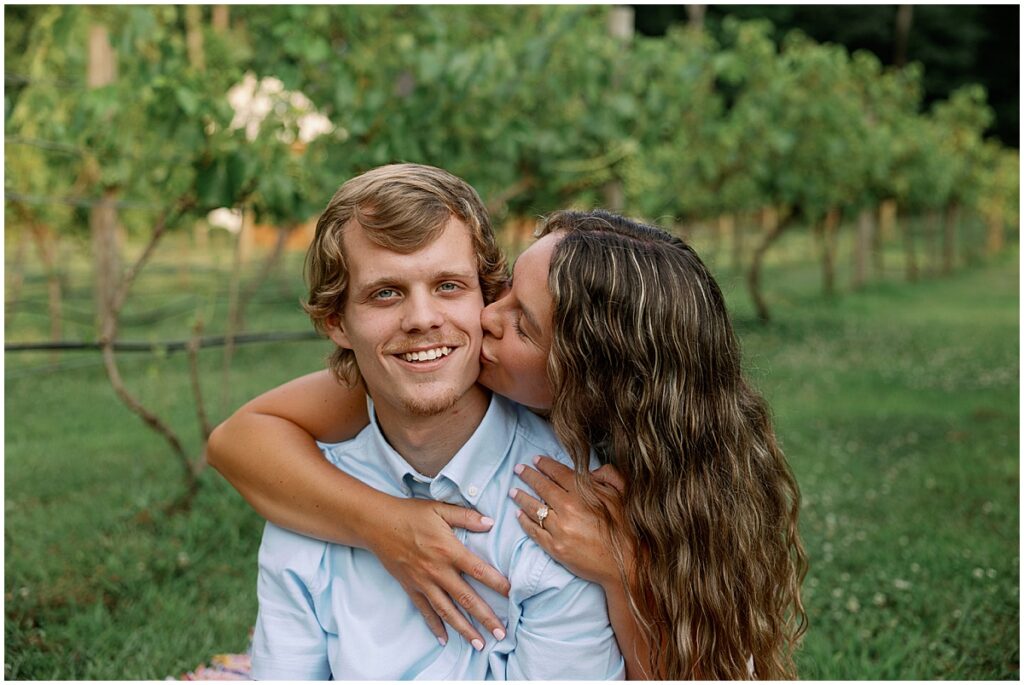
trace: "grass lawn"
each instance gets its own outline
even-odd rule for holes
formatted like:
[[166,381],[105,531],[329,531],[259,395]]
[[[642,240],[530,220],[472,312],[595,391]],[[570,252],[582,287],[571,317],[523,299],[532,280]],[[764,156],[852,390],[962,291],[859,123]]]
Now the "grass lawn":
[[[895,258],[888,279],[834,299],[822,299],[809,241],[798,235],[782,240],[764,278],[777,321],[766,328],[756,324],[739,274],[716,267],[742,338],[749,375],[771,401],[781,442],[797,474],[805,498],[801,527],[811,566],[803,595],[811,624],[797,661],[806,679],[1015,679],[1019,677],[1019,282],[1017,249],[991,262],[910,285],[897,280]],[[192,669],[215,653],[244,650],[255,615],[255,559],[263,522],[215,472],[206,471],[192,511],[167,516],[162,508],[181,491],[179,469],[166,445],[117,401],[94,352],[73,352],[53,360],[48,353],[5,354],[5,677],[11,679],[160,679]],[[146,269],[127,313],[124,340],[186,338],[198,306],[206,322],[224,321],[226,251],[184,258],[172,241],[167,255]],[[329,347],[322,341],[249,345],[235,351],[229,384],[223,383],[220,348],[201,353],[207,399],[213,420],[263,389],[320,366]],[[194,454],[200,445],[184,355],[123,355],[121,364],[128,386],[172,424]],[[309,324],[299,308],[301,255],[293,255],[249,309],[248,330],[305,330]],[[47,334],[44,280],[28,267],[21,300],[7,333],[7,341],[43,339]],[[72,260],[66,284],[66,339],[91,338],[88,273]]]

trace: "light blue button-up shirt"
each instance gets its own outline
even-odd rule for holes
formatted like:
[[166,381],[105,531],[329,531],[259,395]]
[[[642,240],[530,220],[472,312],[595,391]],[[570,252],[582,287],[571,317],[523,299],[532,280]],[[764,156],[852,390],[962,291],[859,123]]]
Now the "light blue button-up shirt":
[[444,468],[432,479],[416,472],[384,439],[370,404],[371,424],[350,442],[322,446],[328,461],[379,490],[400,497],[420,497],[474,508],[496,520],[491,530],[483,534],[454,529],[467,548],[507,576],[512,588],[507,599],[474,580],[467,580],[507,626],[507,637],[498,643],[477,621],[473,624],[486,639],[485,649],[479,653],[452,629],[446,647],[440,645],[401,586],[369,551],[320,541],[267,524],[259,554],[259,613],[253,647],[253,674],[257,679],[494,680],[622,679],[626,671],[609,622],[602,588],[574,576],[555,561],[525,534],[515,516],[516,505],[508,496],[509,488],[526,486],[514,476],[513,467],[543,453],[570,464],[548,424],[521,406],[495,395],[478,429]]

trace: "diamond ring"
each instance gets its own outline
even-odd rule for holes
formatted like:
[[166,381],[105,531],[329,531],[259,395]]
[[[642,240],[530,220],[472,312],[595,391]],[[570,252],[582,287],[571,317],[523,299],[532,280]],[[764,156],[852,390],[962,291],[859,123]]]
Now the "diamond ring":
[[545,504],[538,508],[536,514],[538,521],[538,523],[543,530],[544,527],[544,522],[550,511],[549,507]]

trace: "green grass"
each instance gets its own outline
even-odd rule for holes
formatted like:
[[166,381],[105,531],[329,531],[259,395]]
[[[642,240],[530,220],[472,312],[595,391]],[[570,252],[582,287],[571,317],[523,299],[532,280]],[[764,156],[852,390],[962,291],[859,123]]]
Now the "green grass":
[[[1019,428],[1018,253],[912,285],[899,281],[898,251],[888,255],[890,276],[856,293],[823,299],[811,241],[797,234],[782,239],[764,278],[776,321],[769,328],[756,324],[739,275],[728,270],[728,255],[707,251],[730,302],[751,378],[771,401],[780,438],[804,492],[801,530],[811,564],[804,595],[810,625],[797,661],[803,679],[1016,679],[1019,675]],[[163,507],[180,493],[180,474],[168,447],[118,402],[94,353],[6,354],[5,404],[5,677],[12,679],[156,679],[190,670],[216,653],[244,650],[256,610],[254,587],[261,521],[214,471],[204,472],[200,495],[190,513],[164,514]],[[186,338],[198,307],[213,333],[224,316],[226,254],[221,250],[197,257],[172,240],[163,258],[144,273],[122,337],[129,339]],[[184,355],[123,355],[121,368],[130,388],[167,418],[195,454],[199,445]],[[225,411],[265,388],[320,366],[328,348],[321,342],[251,345],[236,350]],[[292,256],[250,308],[249,330],[304,330],[308,324],[298,305],[300,256]],[[31,263],[7,341],[45,338],[45,284]],[[67,308],[66,338],[91,338],[88,272],[74,256],[68,261]],[[220,348],[201,353],[207,399],[213,419],[223,418]],[[848,291],[848,265],[840,263],[840,288]]]

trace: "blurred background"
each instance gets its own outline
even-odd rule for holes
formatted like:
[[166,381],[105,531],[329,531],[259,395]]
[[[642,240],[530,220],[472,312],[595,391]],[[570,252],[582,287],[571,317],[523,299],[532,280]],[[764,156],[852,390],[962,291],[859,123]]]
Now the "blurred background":
[[144,6],[9,6],[4,7],[5,203],[5,673],[9,679],[155,679],[182,675],[219,653],[244,652],[255,615],[256,554],[263,522],[202,459],[208,432],[250,396],[320,367],[331,345],[317,338],[302,310],[302,260],[318,213],[341,182],[372,167],[400,160],[438,165],[466,179],[480,192],[511,258],[527,245],[537,218],[558,208],[607,208],[653,222],[690,240],[721,282],[743,343],[747,373],[773,406],[778,434],[803,490],[802,532],[811,564],[803,595],[811,623],[797,661],[805,679],[1018,679],[1019,670],[1019,8],[1015,6]]

